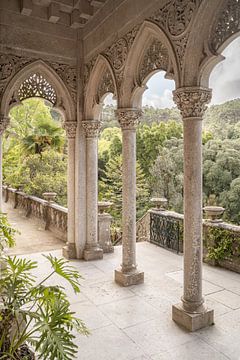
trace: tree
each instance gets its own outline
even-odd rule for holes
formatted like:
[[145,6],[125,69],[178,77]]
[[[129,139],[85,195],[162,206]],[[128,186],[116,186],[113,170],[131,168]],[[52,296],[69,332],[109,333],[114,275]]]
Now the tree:
[[[114,203],[112,208],[111,213],[118,226],[121,222],[122,202],[122,154],[114,158],[110,159],[106,167],[106,171],[104,171],[104,176],[99,184],[99,198],[102,200],[108,200]],[[145,213],[149,199],[149,192],[147,183],[143,172],[138,162],[137,162],[136,166],[137,188],[136,195],[137,207],[137,218],[141,217]]]

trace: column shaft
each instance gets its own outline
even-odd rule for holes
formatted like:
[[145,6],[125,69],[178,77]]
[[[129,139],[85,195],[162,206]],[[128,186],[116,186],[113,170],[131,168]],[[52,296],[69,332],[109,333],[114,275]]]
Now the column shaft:
[[174,93],[174,100],[180,110],[183,119],[184,135],[184,292],[181,303],[173,306],[172,311],[172,316],[174,321],[192,331],[205,327],[213,323],[213,311],[206,308],[204,304],[204,300],[202,296],[202,120],[206,105],[211,100],[211,93],[209,89],[197,88],[185,88],[177,89]]
[[122,152],[123,158],[123,167],[122,178],[123,182],[122,189],[122,272],[128,272],[136,269],[136,130],[122,130],[122,144],[123,148]]
[[103,255],[103,251],[100,247],[98,241],[98,134],[100,127],[100,121],[88,120],[90,121],[83,121],[83,126],[86,132],[86,154],[87,158],[86,162],[87,170],[86,168],[87,180],[87,192],[86,196],[87,200],[87,234],[86,245],[83,256],[85,260],[89,260],[102,259]]
[[122,129],[122,143],[123,151],[122,149],[123,161],[123,174],[122,178],[123,182],[122,191],[122,234],[123,232],[122,241],[122,262],[121,269],[115,271],[115,281],[124,286],[128,286],[141,283],[144,281],[144,273],[137,271],[136,258],[136,129],[142,112],[137,109],[119,109],[117,112],[120,125]]
[[68,140],[68,157],[67,180],[67,194],[68,214],[68,218],[67,243],[63,250],[63,256],[69,259],[73,259],[77,257],[76,255],[75,232],[75,145],[77,122],[75,121],[66,121],[64,125],[66,132]]

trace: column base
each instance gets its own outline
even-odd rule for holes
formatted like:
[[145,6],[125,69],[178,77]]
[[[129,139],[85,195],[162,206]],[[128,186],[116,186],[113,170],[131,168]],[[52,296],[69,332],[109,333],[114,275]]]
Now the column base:
[[93,248],[91,249],[85,249],[83,253],[83,256],[84,260],[89,261],[94,260],[98,260],[103,259],[103,250],[100,248]]
[[182,303],[178,303],[180,304],[173,305],[172,308],[172,320],[176,322],[179,325],[192,332],[202,328],[207,327],[214,324],[214,311],[207,308],[204,312],[200,313],[190,313],[186,312],[183,308]]
[[140,272],[136,270],[127,273],[123,273],[122,270],[115,270],[115,282],[122,286],[126,287],[128,286],[140,284],[144,282],[144,272]]
[[103,248],[103,253],[113,253],[114,251],[114,246],[111,244],[106,244],[108,245],[104,245]]
[[75,244],[71,243],[67,243],[62,249],[62,254],[65,258],[70,259],[76,259],[77,257]]

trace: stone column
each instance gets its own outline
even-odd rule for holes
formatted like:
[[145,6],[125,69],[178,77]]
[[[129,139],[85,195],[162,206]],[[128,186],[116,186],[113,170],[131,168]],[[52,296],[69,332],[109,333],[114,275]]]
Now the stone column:
[[115,271],[115,281],[124,286],[128,286],[141,283],[144,281],[144,273],[137,270],[136,257],[136,130],[141,114],[141,110],[135,109],[119,109],[117,112],[118,119],[122,130],[122,143],[123,151],[122,149],[123,161],[122,178],[123,182],[122,191],[123,205],[122,212],[122,260],[121,269]]
[[88,261],[90,260],[103,259],[103,251],[100,247],[98,243],[98,136],[101,124],[100,121],[90,120],[85,120],[87,121],[82,121],[82,125],[85,130],[86,134],[86,175],[87,179],[86,182],[87,192],[86,196],[87,200],[87,236],[85,249],[83,255],[84,259]]
[[63,256],[69,259],[76,259],[75,229],[75,142],[77,125],[77,121],[65,121],[64,126],[66,133],[68,141],[68,158],[67,181],[67,194],[68,216],[68,220],[67,227],[68,225],[67,237],[67,241],[66,246],[63,247]]
[[213,324],[213,311],[206,308],[202,294],[202,123],[203,115],[211,98],[211,91],[208,89],[197,87],[178,88],[174,93],[174,100],[181,112],[184,130],[184,292],[181,303],[173,306],[172,313],[173,320],[190,331],[194,331],[207,326]]
[[2,173],[2,144],[3,134],[10,122],[10,119],[7,117],[1,115],[0,118],[0,210],[2,213],[3,209],[3,196],[2,191],[3,193],[2,182],[3,178]]

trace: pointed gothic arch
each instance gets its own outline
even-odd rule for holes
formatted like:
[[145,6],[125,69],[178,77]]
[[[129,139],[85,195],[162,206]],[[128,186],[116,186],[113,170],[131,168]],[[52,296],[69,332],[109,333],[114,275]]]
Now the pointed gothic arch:
[[96,61],[90,74],[89,80],[86,86],[85,95],[85,102],[84,106],[85,112],[85,119],[98,119],[99,117],[102,106],[102,103],[106,95],[110,93],[117,97],[117,89],[115,76],[111,66],[108,61],[103,55],[99,55]]
[[1,114],[6,117],[8,116],[10,109],[14,106],[21,104],[21,101],[33,97],[40,97],[47,100],[60,112],[63,117],[64,121],[73,121],[76,117],[76,112],[74,102],[64,82],[52,68],[42,60],[37,60],[25,66],[20,70],[11,78],[6,87],[3,94],[1,104]]
[[217,6],[215,10],[215,16],[213,20],[211,19],[210,25],[208,28],[208,40],[206,46],[206,55],[204,59],[200,65],[199,78],[199,83],[204,86],[208,86],[210,76],[212,71],[217,64],[225,59],[222,53],[234,40],[240,36],[240,13],[239,8],[240,4],[239,0],[228,0],[226,1],[222,1]]
[[166,72],[166,77],[175,80],[176,86],[178,85],[179,77],[178,67],[175,53],[172,45],[166,34],[155,24],[149,21],[145,21],[140,28],[132,46],[128,54],[124,71],[123,80],[121,87],[121,92],[120,107],[139,107],[141,102],[142,95],[146,88],[146,84],[148,80],[154,73],[162,70]]

